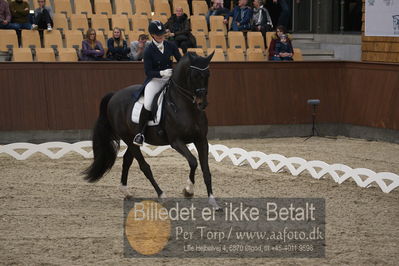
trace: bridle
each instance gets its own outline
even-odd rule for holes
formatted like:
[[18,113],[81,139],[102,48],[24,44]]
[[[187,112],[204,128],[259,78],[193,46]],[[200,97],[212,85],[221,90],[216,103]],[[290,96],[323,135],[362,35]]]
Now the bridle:
[[[183,96],[194,104],[195,102],[196,97],[206,91],[206,88],[201,88],[195,89],[195,90],[194,94],[191,93],[178,84],[173,78],[169,79],[175,84],[178,89],[177,91]],[[193,69],[203,72],[201,71],[205,71],[209,69],[209,66],[205,67],[206,68],[201,68],[194,66],[190,65],[189,68],[189,69]],[[191,70],[188,76],[189,78],[188,83],[191,87],[191,78],[190,80],[191,74]]]

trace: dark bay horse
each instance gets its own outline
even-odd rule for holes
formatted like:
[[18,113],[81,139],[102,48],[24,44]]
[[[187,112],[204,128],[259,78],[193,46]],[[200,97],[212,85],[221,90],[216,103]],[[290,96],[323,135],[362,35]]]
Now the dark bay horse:
[[[210,75],[209,64],[214,54],[212,54],[205,58],[198,56],[194,53],[187,53],[177,65],[169,82],[169,87],[165,93],[162,118],[159,126],[147,127],[145,135],[146,143],[159,146],[168,144],[187,159],[190,169],[188,183],[183,192],[186,197],[194,196],[195,172],[198,164],[196,159],[187,147],[187,143],[194,143],[197,150],[210,205],[219,208],[213,195],[211,177],[208,162],[208,154],[209,150],[207,137],[208,123],[205,111],[207,104],[208,80]],[[141,170],[156,190],[158,197],[165,197],[165,193],[160,188],[154,178],[149,164],[145,160],[139,146],[133,145],[133,138],[138,132],[138,125],[131,122],[131,114],[134,104],[132,97],[135,90],[139,89],[141,85],[133,85],[117,92],[107,94],[102,100],[100,106],[100,114],[93,131],[93,146],[94,160],[89,168],[84,171],[85,179],[89,182],[95,182],[102,178],[112,167],[116,159],[119,148],[119,142],[121,138],[128,146],[123,158],[121,181],[121,189],[125,196],[129,196],[127,188],[128,171],[135,157]]]

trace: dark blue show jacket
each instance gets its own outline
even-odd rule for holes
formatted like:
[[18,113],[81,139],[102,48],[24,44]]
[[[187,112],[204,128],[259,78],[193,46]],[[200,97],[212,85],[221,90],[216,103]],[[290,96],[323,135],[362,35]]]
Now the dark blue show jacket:
[[153,42],[145,48],[144,55],[144,67],[146,76],[147,76],[141,89],[134,93],[134,98],[138,99],[143,92],[145,87],[151,79],[156,78],[161,78],[160,71],[172,68],[173,62],[173,58],[174,56],[178,63],[179,59],[180,61],[181,56],[179,51],[176,45],[170,42],[165,40],[164,43],[164,53],[161,52]]

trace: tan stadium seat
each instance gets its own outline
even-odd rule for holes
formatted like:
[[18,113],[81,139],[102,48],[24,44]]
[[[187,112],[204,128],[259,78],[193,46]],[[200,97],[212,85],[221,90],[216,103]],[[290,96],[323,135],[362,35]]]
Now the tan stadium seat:
[[135,1],[134,8],[135,6],[135,15],[144,15],[148,17],[151,17],[151,6],[149,1],[142,0],[140,1]]
[[66,17],[65,14],[61,13],[55,13],[53,16],[54,29],[65,31],[65,30],[69,30],[68,22]]
[[171,16],[171,12],[170,7],[168,0],[154,0],[154,8],[155,14],[161,15],[165,15],[169,18]]
[[97,15],[93,15],[91,19],[92,27],[94,29],[97,31],[101,31],[106,32],[110,30],[110,28],[108,18],[106,15],[101,15],[95,14]]
[[209,36],[210,48],[219,48],[223,50],[224,51],[226,51],[227,48],[225,36],[223,32],[216,32],[218,31],[212,32],[213,31],[209,32]]
[[193,15],[190,20],[191,22],[191,26],[192,32],[193,34],[197,32],[202,32],[206,35],[204,36],[208,36],[208,28],[205,17],[203,16],[199,16]]
[[62,36],[59,30],[54,30],[50,31],[44,31],[44,35],[43,37],[44,43],[44,47],[47,48],[52,48],[56,46],[57,50],[59,48],[63,48]]
[[124,15],[128,16],[132,15],[132,8],[130,0],[114,0],[115,2],[115,14],[122,15]]
[[193,1],[192,4],[193,11],[193,15],[197,15],[204,16],[208,13],[208,7],[205,1]]
[[208,48],[207,53],[208,57],[212,52],[216,52],[215,53],[211,61],[213,62],[216,61],[216,62],[219,61],[225,61],[225,57],[224,53],[222,49]]
[[256,48],[248,48],[247,51],[247,61],[266,61],[265,57],[263,53],[262,49]]
[[72,14],[72,11],[71,4],[70,0],[54,0],[54,11],[55,13],[64,14],[68,17]]
[[58,61],[63,62],[77,62],[78,60],[78,58],[76,50],[73,48],[62,48],[58,50]]
[[210,30],[213,31],[218,31],[223,32],[226,36],[227,32],[227,28],[225,24],[223,22],[224,19],[223,16],[210,16]]
[[166,15],[160,15],[154,14],[151,19],[152,21],[156,20],[160,21],[165,24],[167,22],[168,18]]
[[75,5],[75,14],[82,14],[86,16],[87,18],[91,18],[92,14],[92,6],[90,2],[90,0],[76,0],[74,1]]
[[197,32],[192,34],[194,35],[194,36],[196,40],[197,48],[199,48],[203,50],[204,51],[206,51],[208,47],[207,48],[207,43],[205,35],[203,32]]
[[174,0],[173,3],[173,12],[175,12],[175,10],[177,7],[181,7],[183,9],[183,13],[184,13],[189,17],[190,17],[190,13],[189,6],[187,0]]
[[22,30],[21,36],[22,46],[24,48],[30,48],[32,47],[39,48],[41,47],[41,43],[39,33],[38,31],[26,30]]
[[10,46],[10,48],[18,48],[18,40],[17,36],[16,31],[12,30],[0,30],[0,51],[2,52],[6,52],[10,49],[6,46]]
[[242,49],[229,48],[227,51],[228,60],[231,61],[245,61],[245,58],[244,53]]
[[78,30],[72,30],[68,31],[64,31],[65,37],[66,48],[73,48],[78,49],[82,48],[82,44],[83,38],[82,32]]
[[302,52],[300,48],[293,48],[294,52],[293,59],[295,61],[301,61],[305,60],[303,58]]
[[41,62],[54,62],[56,61],[54,51],[52,48],[40,48],[36,49],[36,61]]
[[127,38],[129,41],[130,42],[137,41],[140,35],[143,34],[147,34],[149,38],[149,40],[153,40],[152,39],[151,35],[150,35],[147,33],[141,31],[137,32],[135,31],[131,31],[127,33]]
[[[33,8],[30,2],[25,0],[24,1],[24,2],[28,2],[28,3],[30,7],[30,9],[35,9],[39,8],[39,4],[37,0],[32,0],[33,4]],[[9,0],[8,2],[10,2]],[[50,4],[49,2],[48,4]]]
[[229,47],[232,48],[237,49],[241,49],[242,51],[246,50],[245,38],[244,37],[243,32],[239,31],[229,31],[228,33],[228,37]]
[[96,38],[102,45],[105,51],[105,55],[106,54],[107,48],[105,37],[103,32],[101,31],[97,31],[96,34]]
[[272,36],[276,33],[274,32],[266,32],[266,43],[267,47],[270,47],[270,43],[272,39]]
[[94,2],[95,14],[100,15],[105,15],[109,18],[111,18],[112,14],[112,8],[110,0],[95,0]]
[[133,32],[134,31],[139,32],[139,31],[143,32],[147,32],[148,30],[149,20],[148,22],[148,17],[144,15],[134,15],[132,19]]
[[85,32],[89,29],[88,22],[86,15],[80,14],[72,14],[70,18],[71,25],[71,29],[74,30],[79,30],[83,32]]
[[129,42],[130,43],[134,41],[137,41],[140,34],[142,34],[142,32],[129,31],[128,33],[127,31],[127,34]]
[[187,52],[194,52],[198,55],[204,57],[205,57],[205,54],[203,49],[197,48],[189,48],[188,47]]
[[262,32],[248,32],[247,34],[248,48],[258,48],[263,50],[264,51],[265,49],[263,37],[261,33]]
[[12,61],[19,62],[33,62],[33,58],[32,53],[30,48],[14,48],[13,51],[13,56]]
[[112,28],[118,27],[119,28],[124,31],[130,31],[129,21],[127,16],[123,15],[112,15]]

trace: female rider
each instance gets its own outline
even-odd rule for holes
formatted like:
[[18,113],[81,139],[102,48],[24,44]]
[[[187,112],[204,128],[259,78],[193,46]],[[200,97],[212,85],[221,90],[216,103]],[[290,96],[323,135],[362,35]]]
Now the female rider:
[[136,97],[144,91],[144,107],[141,112],[139,122],[140,131],[134,138],[133,143],[139,146],[143,145],[145,128],[148,121],[151,117],[151,109],[153,98],[163,87],[168,81],[172,75],[172,70],[173,56],[178,61],[180,60],[181,56],[176,46],[172,43],[165,40],[165,32],[166,34],[165,26],[159,21],[155,20],[150,23],[148,30],[153,39],[150,45],[144,49],[144,63],[145,73],[147,77],[145,81],[142,89],[138,91],[138,95],[135,95]]

